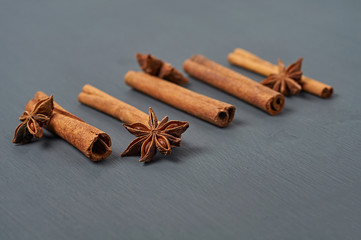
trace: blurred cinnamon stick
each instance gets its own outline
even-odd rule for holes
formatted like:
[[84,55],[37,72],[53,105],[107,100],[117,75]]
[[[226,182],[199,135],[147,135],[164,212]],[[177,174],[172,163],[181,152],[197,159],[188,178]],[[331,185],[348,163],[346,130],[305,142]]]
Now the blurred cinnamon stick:
[[[245,50],[240,48],[236,48],[233,52],[228,55],[228,61],[232,64],[237,65],[265,76],[278,72],[277,66]],[[328,85],[311,78],[302,75],[301,81],[302,89],[305,91],[320,97],[323,98],[330,98],[333,92],[333,88]]]
[[183,65],[184,71],[200,80],[212,85],[241,99],[263,110],[272,115],[280,113],[284,105],[284,99],[283,95],[248,78],[225,67],[217,63],[212,61],[201,55],[195,55],[185,61]]
[[197,93],[165,80],[140,72],[130,71],[124,76],[126,84],[127,84],[135,89],[155,98],[177,108],[213,124],[220,127],[225,127],[229,125],[233,119],[236,108],[232,105]]
[[[108,134],[88,124],[81,119],[67,111],[58,104],[54,102],[54,108],[53,115],[50,120],[47,128],[71,144],[79,150],[86,156],[93,161],[98,161],[102,160],[106,158],[112,153],[111,147],[111,140]],[[25,108],[29,112],[40,100],[48,97],[44,92],[38,91],[35,95],[33,99],[28,102]]]
[[148,125],[148,114],[147,114],[136,108],[100,90],[88,84],[83,86],[82,92],[78,96],[78,100],[82,103],[98,110],[114,117],[126,123],[133,123],[138,122]]

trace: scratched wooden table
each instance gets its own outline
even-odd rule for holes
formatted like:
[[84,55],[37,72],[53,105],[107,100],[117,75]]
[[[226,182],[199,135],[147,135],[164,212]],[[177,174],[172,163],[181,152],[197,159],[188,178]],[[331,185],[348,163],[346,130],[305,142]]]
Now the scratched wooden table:
[[[0,0],[0,13],[0,239],[361,239],[361,122],[360,91],[361,24],[360,1],[260,1],[226,1],[219,3],[208,1],[94,1],[69,0],[57,1]],[[184,60],[197,52],[259,82],[263,77],[228,64],[225,56],[236,47],[241,47],[275,63],[279,57],[287,64],[304,57],[303,69],[306,75],[332,85],[335,90],[334,97],[325,100],[305,93],[286,99],[286,106],[281,114],[273,117],[223,92],[191,78],[187,88],[235,105],[237,109],[234,122],[223,130],[131,89],[124,84],[123,77],[128,70],[139,70],[134,57],[136,52],[150,52],[181,69]],[[139,163],[137,157],[120,158],[120,154],[133,138],[122,126],[121,122],[77,102],[77,95],[87,82],[145,111],[152,106],[159,118],[169,114],[170,119],[188,120],[191,128],[183,135],[183,146],[165,158],[158,155],[153,163],[146,165]],[[113,154],[104,162],[92,163],[68,143],[46,131],[42,140],[23,146],[16,146],[11,143],[13,132],[26,103],[38,89],[53,95],[57,102],[86,121],[110,134],[113,142]]]

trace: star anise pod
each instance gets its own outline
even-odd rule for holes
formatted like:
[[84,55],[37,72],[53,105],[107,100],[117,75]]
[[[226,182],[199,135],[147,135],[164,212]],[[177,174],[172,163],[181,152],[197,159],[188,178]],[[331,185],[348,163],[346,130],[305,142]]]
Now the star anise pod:
[[171,148],[181,146],[181,134],[186,131],[189,126],[189,122],[177,121],[168,121],[168,116],[164,117],[159,123],[155,114],[151,107],[149,110],[149,119],[148,123],[149,127],[141,123],[123,124],[123,125],[129,132],[138,137],[133,140],[127,148],[120,156],[132,156],[141,154],[139,161],[142,162],[149,162],[156,153],[157,148],[162,154],[167,155],[171,153]]
[[287,96],[291,94],[294,95],[300,92],[302,89],[300,82],[302,75],[301,67],[303,58],[300,58],[299,60],[285,68],[283,62],[278,58],[278,74],[270,74],[266,79],[261,82],[261,84],[265,85]]
[[189,82],[188,78],[184,77],[181,72],[180,72],[170,64],[152,56],[151,54],[145,54],[137,53],[136,57],[139,65],[143,71],[151,75],[173,82],[177,84],[185,84]]
[[43,131],[42,127],[47,125],[52,115],[53,110],[54,106],[53,101],[53,94],[47,98],[40,101],[36,104],[31,112],[25,111],[19,119],[19,120],[23,122],[18,125],[15,131],[14,137],[12,141],[14,143],[23,144],[27,143],[31,141],[33,137],[37,138],[41,138],[43,135]]

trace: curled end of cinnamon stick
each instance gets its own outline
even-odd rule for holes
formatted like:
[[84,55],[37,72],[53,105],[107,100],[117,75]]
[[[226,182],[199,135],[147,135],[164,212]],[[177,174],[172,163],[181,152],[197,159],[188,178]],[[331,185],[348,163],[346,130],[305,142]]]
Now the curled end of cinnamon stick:
[[215,121],[214,119],[215,125],[216,125],[220,127],[227,127],[232,121],[234,117],[236,109],[235,106],[231,105],[224,108],[225,109],[220,110],[216,117]]
[[329,86],[330,85],[325,84],[313,79],[303,75],[300,82],[302,86],[303,90],[320,97],[323,98],[328,98],[332,96],[333,92],[333,87]]
[[333,88],[329,86],[327,87],[326,87],[322,90],[321,94],[321,98],[328,98],[332,96],[333,92]]
[[110,149],[111,144],[111,140],[109,136],[105,133],[100,133],[97,138],[96,137],[90,146],[86,154],[92,161],[98,161],[103,160],[109,156],[112,152],[111,147]]
[[283,95],[281,94],[277,94],[277,95],[269,99],[269,100],[266,104],[266,111],[271,115],[275,115],[279,114],[282,110],[283,109],[285,100]]

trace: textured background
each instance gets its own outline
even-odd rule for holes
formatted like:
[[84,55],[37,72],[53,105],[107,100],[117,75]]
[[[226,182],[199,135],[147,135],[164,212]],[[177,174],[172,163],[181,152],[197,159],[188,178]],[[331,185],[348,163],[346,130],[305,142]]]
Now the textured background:
[[[0,11],[0,239],[292,239],[361,239],[361,109],[360,105],[361,1],[354,1],[229,1],[179,1],[171,3],[167,1],[65,0],[60,1],[0,0]],[[286,99],[286,106],[281,114],[273,117],[237,99],[194,79],[190,79],[188,88],[235,105],[238,109],[233,123],[227,129],[221,129],[173,108],[133,90],[124,84],[123,77],[128,70],[139,70],[134,57],[137,51],[150,52],[180,68],[185,59],[196,53],[200,53],[259,82],[263,77],[228,64],[225,56],[236,47],[243,47],[274,63],[279,56],[288,64],[304,56],[303,69],[306,75],[332,85],[335,90],[334,97],[325,100],[305,93]],[[77,95],[87,82],[145,111],[152,106],[159,118],[169,114],[171,119],[188,120],[191,128],[183,135],[183,146],[164,159],[159,154],[153,163],[146,165],[139,163],[137,157],[121,158],[119,155],[133,138],[122,126],[121,122],[78,103]],[[105,162],[93,163],[66,142],[46,131],[44,139],[23,146],[16,146],[11,143],[13,132],[26,103],[38,89],[55,95],[55,100],[68,110],[111,135],[113,142],[113,153]]]

